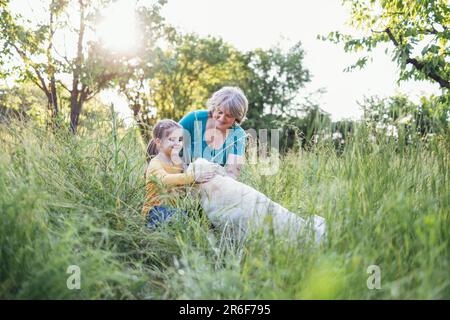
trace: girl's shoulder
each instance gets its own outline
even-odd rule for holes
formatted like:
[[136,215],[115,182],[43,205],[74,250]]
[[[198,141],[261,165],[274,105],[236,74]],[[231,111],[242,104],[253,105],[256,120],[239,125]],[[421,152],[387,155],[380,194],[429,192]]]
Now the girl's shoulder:
[[164,162],[156,155],[152,158],[151,159],[148,164],[148,166],[159,164],[161,164]]
[[164,162],[158,158],[157,157],[153,157],[149,162],[147,166],[147,167],[146,171],[148,172],[153,170],[163,168],[164,166]]
[[168,172],[169,173],[177,173],[184,170],[182,165],[172,165],[162,160],[157,157],[153,157],[155,158],[152,158],[147,166],[147,172],[157,171],[158,170],[163,169],[163,170]]

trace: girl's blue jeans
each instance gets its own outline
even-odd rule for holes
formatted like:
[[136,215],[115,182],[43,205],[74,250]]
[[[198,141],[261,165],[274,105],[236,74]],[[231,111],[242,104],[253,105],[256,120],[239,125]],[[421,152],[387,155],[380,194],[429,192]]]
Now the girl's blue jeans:
[[154,228],[174,218],[174,216],[178,215],[182,215],[186,216],[186,212],[185,212],[180,209],[170,207],[162,206],[153,206],[149,211],[147,217],[147,227],[150,228]]

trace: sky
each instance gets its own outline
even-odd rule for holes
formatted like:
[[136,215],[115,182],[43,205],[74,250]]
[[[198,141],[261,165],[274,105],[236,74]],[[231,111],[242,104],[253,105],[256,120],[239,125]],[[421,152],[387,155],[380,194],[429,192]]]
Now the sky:
[[[342,6],[341,0],[197,0],[169,0],[161,12],[167,21],[183,32],[194,32],[202,36],[210,35],[220,37],[242,51],[258,48],[267,49],[277,44],[286,49],[300,40],[306,54],[303,63],[312,75],[312,81],[299,91],[299,96],[313,95],[316,102],[336,120],[347,118],[357,119],[362,113],[357,102],[362,102],[364,97],[374,95],[385,97],[401,92],[407,94],[414,102],[421,96],[439,92],[439,85],[425,81],[420,82],[414,81],[405,82],[398,86],[396,82],[398,73],[397,66],[384,51],[386,47],[382,47],[372,52],[373,60],[364,69],[346,73],[342,71],[357,60],[358,55],[344,52],[342,46],[317,39],[317,35],[326,35],[333,30],[356,34],[354,30],[345,25],[349,18],[348,8]],[[101,27],[102,35],[116,48],[128,46],[133,38],[131,23],[133,19],[130,10],[134,0],[119,0],[114,10],[105,10],[105,15],[109,17]],[[16,10],[33,18],[45,17],[45,12],[39,11],[39,1],[31,0],[13,0],[12,5]],[[131,119],[131,113],[124,98],[110,90],[100,94],[100,98],[107,103],[114,103],[116,110],[125,118]],[[320,89],[326,89],[323,94],[314,94]],[[140,0],[141,3],[153,1]]]

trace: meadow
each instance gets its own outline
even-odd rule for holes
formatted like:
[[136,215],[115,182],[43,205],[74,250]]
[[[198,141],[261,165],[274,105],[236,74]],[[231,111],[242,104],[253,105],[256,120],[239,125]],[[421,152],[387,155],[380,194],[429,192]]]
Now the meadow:
[[[293,245],[271,236],[255,235],[242,242],[234,241],[212,226],[202,212],[197,199],[190,197],[179,199],[180,206],[188,210],[189,217],[152,231],[145,227],[140,212],[144,199],[145,143],[135,128],[117,128],[115,121],[107,120],[103,130],[81,130],[76,137],[64,131],[54,133],[32,124],[17,123],[0,126],[0,299],[450,299],[450,137],[440,135],[425,143],[419,136],[406,144],[400,133],[398,140],[381,135],[371,141],[367,127],[359,124],[340,150],[325,142],[307,150],[298,150],[282,155],[279,168],[274,175],[261,175],[263,164],[246,164],[241,179],[301,216],[316,214],[327,218],[328,239],[318,247],[300,243]],[[81,288],[72,290],[67,287],[68,267],[77,265],[81,273]],[[368,267],[379,266],[381,289],[368,289]]]

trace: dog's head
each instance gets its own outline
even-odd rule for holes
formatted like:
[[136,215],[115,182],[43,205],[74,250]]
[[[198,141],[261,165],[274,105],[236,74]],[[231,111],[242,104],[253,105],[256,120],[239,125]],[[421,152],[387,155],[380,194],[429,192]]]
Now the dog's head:
[[214,172],[219,175],[226,175],[225,169],[221,166],[215,163],[209,161],[203,158],[198,158],[193,162],[189,164],[187,171],[188,173],[199,172]]

